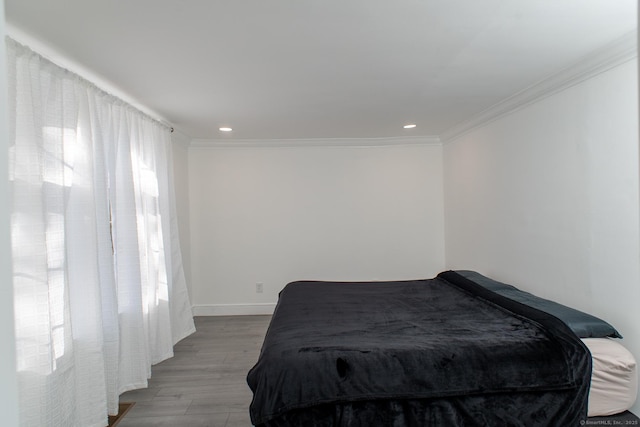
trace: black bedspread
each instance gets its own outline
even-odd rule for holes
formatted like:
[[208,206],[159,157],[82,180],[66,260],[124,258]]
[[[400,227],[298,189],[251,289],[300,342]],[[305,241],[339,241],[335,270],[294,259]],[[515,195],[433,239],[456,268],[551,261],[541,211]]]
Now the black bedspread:
[[453,272],[445,272],[434,279],[396,282],[345,283],[327,282],[292,282],[282,291],[257,363],[248,374],[247,381],[254,394],[250,412],[253,424],[268,426],[301,425],[319,426],[324,425],[444,426],[467,425],[576,426],[586,419],[591,357],[581,341],[557,318],[500,296]]

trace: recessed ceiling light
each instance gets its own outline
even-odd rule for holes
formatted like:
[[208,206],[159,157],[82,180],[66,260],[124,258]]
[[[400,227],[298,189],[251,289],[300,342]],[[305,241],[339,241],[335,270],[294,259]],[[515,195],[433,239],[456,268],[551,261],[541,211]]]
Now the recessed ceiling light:
[[220,127],[219,130],[223,132],[231,132],[233,129],[229,127]]
[[411,129],[416,127],[416,124],[408,124],[403,126],[404,129]]

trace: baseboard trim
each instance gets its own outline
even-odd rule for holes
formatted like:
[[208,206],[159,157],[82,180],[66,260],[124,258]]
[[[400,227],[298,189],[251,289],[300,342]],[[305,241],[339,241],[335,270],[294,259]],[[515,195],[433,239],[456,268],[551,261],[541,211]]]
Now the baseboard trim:
[[201,304],[193,305],[193,316],[220,316],[243,315],[270,315],[274,312],[276,304],[274,303],[257,303],[253,304]]

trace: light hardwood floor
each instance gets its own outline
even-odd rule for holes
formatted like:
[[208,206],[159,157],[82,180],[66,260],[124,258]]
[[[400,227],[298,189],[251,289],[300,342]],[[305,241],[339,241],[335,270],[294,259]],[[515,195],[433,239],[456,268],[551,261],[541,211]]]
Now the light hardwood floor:
[[116,427],[246,427],[251,426],[248,410],[252,394],[246,383],[246,374],[256,361],[270,320],[270,316],[230,316],[226,317],[195,317],[197,332],[178,343],[174,348],[175,356],[153,367],[148,388],[124,393],[121,397],[122,402],[137,402]]
[[[121,402],[136,402],[134,406],[116,426],[121,427],[251,427],[248,410],[252,394],[246,383],[246,373],[256,362],[271,316],[230,316],[226,317],[195,317],[197,332],[181,341],[174,348],[175,356],[153,367],[148,388],[124,393],[121,397]],[[591,418],[589,423],[638,425],[639,418],[628,411],[616,416]]]

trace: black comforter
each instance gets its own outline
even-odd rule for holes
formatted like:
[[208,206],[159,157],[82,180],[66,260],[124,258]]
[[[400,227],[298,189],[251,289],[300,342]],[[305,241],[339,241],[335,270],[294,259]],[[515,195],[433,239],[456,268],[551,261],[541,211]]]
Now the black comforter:
[[317,282],[293,282],[282,291],[257,363],[248,374],[248,383],[254,394],[250,412],[253,425],[276,426],[294,425],[307,426],[444,426],[471,425],[494,426],[578,426],[586,417],[591,365],[590,353],[572,331],[555,317],[500,296],[453,272],[446,272],[431,280],[357,283]]

